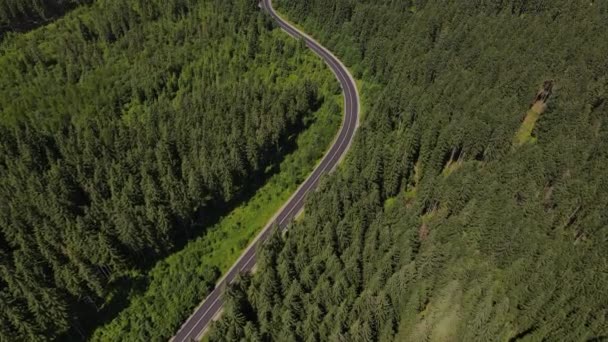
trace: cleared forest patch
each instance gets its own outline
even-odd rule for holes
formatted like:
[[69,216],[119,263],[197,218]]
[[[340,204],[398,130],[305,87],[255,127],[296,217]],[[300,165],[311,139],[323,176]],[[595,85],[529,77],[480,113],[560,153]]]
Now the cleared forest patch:
[[532,135],[532,132],[542,112],[536,111],[533,107],[527,113],[525,118],[517,132],[514,139],[514,145],[519,146],[523,145],[527,143],[536,143],[537,138]]
[[447,162],[446,162],[442,171],[442,176],[447,177],[462,166],[464,159],[464,155],[465,155],[460,147],[455,147],[457,148],[453,148],[450,157]]
[[421,312],[413,323],[412,329],[407,331],[405,329],[401,331],[398,340],[420,341],[424,340],[435,341],[453,341],[457,340],[456,332],[460,321],[459,313],[461,309],[462,289],[460,283],[454,279],[441,290],[440,295],[430,301],[423,312]]
[[540,118],[541,114],[545,112],[547,108],[547,102],[552,93],[553,87],[553,81],[545,81],[542,89],[538,92],[527,113],[523,121],[514,138],[514,146],[520,146],[529,143],[534,143],[538,140],[533,135],[533,131],[539,118]]

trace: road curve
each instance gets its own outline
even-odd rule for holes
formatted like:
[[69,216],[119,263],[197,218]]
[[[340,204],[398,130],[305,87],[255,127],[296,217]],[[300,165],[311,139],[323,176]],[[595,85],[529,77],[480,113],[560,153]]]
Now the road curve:
[[317,186],[321,176],[333,170],[349,149],[359,122],[360,101],[355,81],[344,65],[329,51],[312,38],[291,25],[280,17],[275,11],[270,0],[262,0],[260,5],[276,22],[281,28],[294,38],[304,40],[306,45],[325,61],[337,78],[342,88],[344,96],[344,118],[339,132],[330,148],[321,161],[314,170],[244,252],[223,278],[219,280],[214,289],[181,327],[171,341],[180,342],[199,340],[204,332],[222,309],[222,293],[226,285],[232,282],[240,272],[246,272],[251,270],[255,264],[257,247],[269,237],[275,227],[283,231],[292,220],[303,208],[306,195]]

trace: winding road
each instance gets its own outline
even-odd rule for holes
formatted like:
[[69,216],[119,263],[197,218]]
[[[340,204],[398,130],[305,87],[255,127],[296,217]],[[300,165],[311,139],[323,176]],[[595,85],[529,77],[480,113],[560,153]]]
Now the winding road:
[[306,195],[316,187],[322,175],[326,174],[334,169],[349,149],[359,123],[360,101],[355,81],[345,66],[329,51],[312,38],[291,25],[277,14],[272,6],[271,0],[262,0],[260,5],[277,23],[281,28],[294,38],[304,40],[306,45],[325,61],[337,78],[342,88],[344,96],[344,118],[339,132],[330,148],[321,161],[314,170],[244,252],[226,274],[219,280],[214,289],[181,327],[171,341],[180,342],[198,341],[216,316],[222,311],[222,293],[225,287],[233,281],[239,273],[251,271],[255,264],[257,247],[269,237],[275,227],[283,231],[293,219],[303,208]]

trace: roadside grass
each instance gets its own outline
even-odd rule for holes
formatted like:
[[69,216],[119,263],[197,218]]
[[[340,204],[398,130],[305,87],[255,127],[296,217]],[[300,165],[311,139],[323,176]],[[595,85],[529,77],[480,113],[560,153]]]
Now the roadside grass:
[[294,221],[296,222],[300,222],[304,219],[305,215],[305,211],[304,208],[294,217]]
[[536,142],[536,138],[532,136],[532,132],[538,119],[540,118],[541,112],[536,110],[533,108],[528,111],[524,120],[515,135],[513,143],[515,147],[521,146],[527,143],[532,143]]
[[[321,81],[319,92],[325,99],[320,109],[307,119],[308,128],[298,134],[295,138],[297,148],[285,157],[278,166],[278,171],[248,200],[220,219],[215,225],[208,227],[203,235],[190,242],[181,250],[160,261],[146,275],[136,275],[146,280],[147,286],[144,290],[130,295],[128,305],[111,321],[106,325],[98,328],[90,340],[97,341],[137,338],[141,340],[157,340],[171,337],[192,311],[209,292],[210,282],[216,280],[220,273],[224,274],[237,259],[243,251],[314,168],[328,149],[335,136],[342,121],[343,101],[341,93],[335,93],[337,80],[322,61],[311,55],[309,60],[303,62],[308,71],[307,77]],[[277,80],[282,82],[290,80]]]

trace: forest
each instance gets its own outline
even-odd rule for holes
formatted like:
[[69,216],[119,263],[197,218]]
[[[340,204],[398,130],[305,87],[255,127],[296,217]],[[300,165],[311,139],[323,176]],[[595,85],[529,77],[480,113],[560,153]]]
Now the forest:
[[256,273],[243,276],[225,291],[224,313],[208,334],[209,341],[600,341],[608,340],[608,143],[608,3],[604,1],[536,0],[469,1],[449,0],[274,0],[275,7],[338,55],[363,82],[364,118],[351,151],[342,166],[307,201],[304,218],[294,223],[284,235],[276,235],[261,248]]
[[22,0],[0,0],[0,40],[5,33],[11,31],[26,31],[45,24],[59,17],[80,5],[90,3],[94,0],[30,0],[26,1]]
[[[121,1],[117,0],[79,1],[1,1],[1,30],[13,31],[0,41],[0,246],[0,341],[84,340],[94,328],[113,319],[137,288],[178,272],[165,267],[149,276],[145,273],[161,259],[178,250],[258,189],[278,168],[284,157],[296,148],[296,139],[315,119],[316,113],[338,89],[328,70],[303,45],[279,33],[253,1],[191,0]],[[165,316],[162,324],[140,324],[147,335],[120,338],[116,335],[102,335],[101,340],[167,340],[214,283],[222,271],[215,266],[187,270],[178,285],[188,284],[190,291],[162,303]],[[316,149],[306,162],[312,166],[337,128],[332,122],[308,149]],[[141,319],[150,313],[150,307],[138,307],[129,312],[131,319]],[[29,27],[29,22],[52,19],[57,19],[39,27]],[[198,262],[190,256],[180,267]],[[284,182],[297,184],[296,173]],[[116,334],[130,332],[122,328]]]

